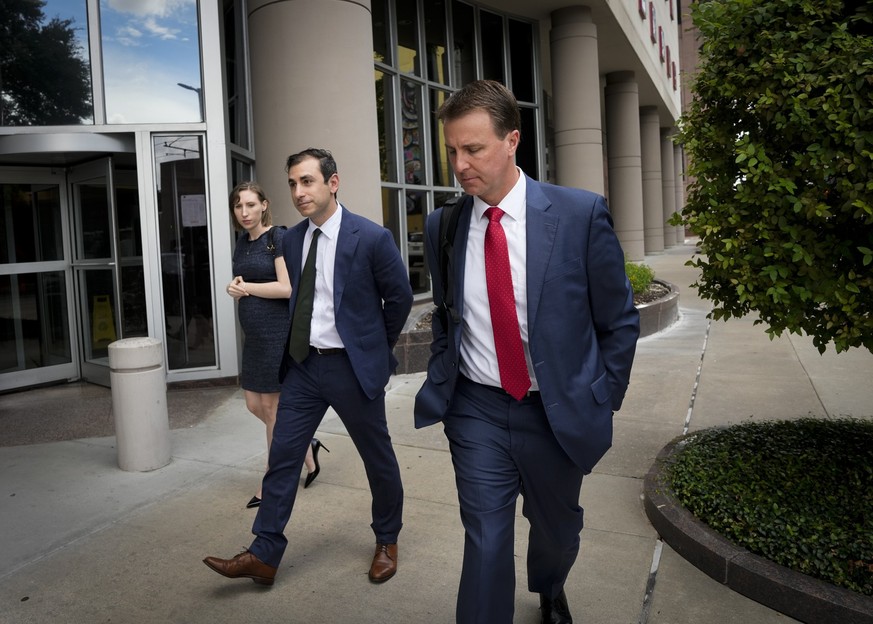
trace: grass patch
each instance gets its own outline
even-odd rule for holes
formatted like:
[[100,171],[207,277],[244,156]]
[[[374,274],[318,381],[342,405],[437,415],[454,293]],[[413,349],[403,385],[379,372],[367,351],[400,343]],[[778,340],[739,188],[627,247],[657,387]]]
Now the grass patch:
[[868,596],[873,596],[873,421],[805,418],[797,420],[746,423],[725,428],[704,430],[691,436],[678,446],[665,473],[671,488],[680,503],[701,521],[737,545],[788,568]]

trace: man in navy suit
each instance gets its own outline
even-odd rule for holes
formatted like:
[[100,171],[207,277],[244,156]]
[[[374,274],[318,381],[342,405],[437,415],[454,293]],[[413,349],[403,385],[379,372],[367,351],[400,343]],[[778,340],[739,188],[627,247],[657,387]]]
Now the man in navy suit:
[[[328,407],[335,409],[364,462],[373,500],[371,526],[376,536],[376,548],[368,576],[376,584],[390,579],[397,570],[397,539],[402,523],[403,492],[399,468],[387,427],[384,389],[398,362],[392,351],[411,310],[413,295],[402,257],[388,230],[347,210],[337,200],[339,181],[335,159],[327,150],[311,148],[289,156],[286,167],[293,204],[305,219],[287,232],[284,239],[285,259],[294,288],[290,300],[292,322],[287,349],[280,369],[281,393],[261,502],[252,530],[256,537],[250,548],[230,560],[208,557],[203,562],[218,573],[231,578],[250,578],[258,584],[271,585],[288,542],[283,533],[291,515],[305,453]],[[315,265],[311,313],[302,321],[296,315],[305,264],[311,248]],[[302,354],[294,345],[295,324],[303,328],[308,321],[312,325],[303,332]]]
[[[539,594],[543,624],[566,624],[572,621],[563,586],[579,550],[583,511],[578,502],[582,480],[611,445],[613,412],[620,408],[628,384],[640,323],[624,268],[624,259],[604,198],[591,192],[540,183],[525,175],[514,163],[520,136],[520,115],[514,95],[495,81],[475,81],[452,95],[438,110],[454,175],[472,200],[459,203],[460,219],[454,244],[453,313],[433,314],[433,339],[427,377],[415,400],[415,423],[418,428],[442,421],[451,451],[466,539],[456,614],[458,624],[512,624],[515,583],[514,544],[515,505],[519,494],[524,497],[523,513],[530,523],[527,558],[528,590]],[[500,289],[493,291],[488,246],[494,219],[502,228],[503,248],[508,256],[508,309],[492,313]],[[437,307],[443,304],[440,270],[439,209],[426,222],[426,249]],[[506,359],[502,354],[514,351],[518,357]]]

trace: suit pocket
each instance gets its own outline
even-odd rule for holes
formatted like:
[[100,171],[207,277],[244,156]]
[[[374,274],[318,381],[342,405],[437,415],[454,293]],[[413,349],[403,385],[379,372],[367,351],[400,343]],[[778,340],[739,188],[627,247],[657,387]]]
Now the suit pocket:
[[591,384],[592,393],[596,402],[601,405],[607,403],[611,396],[608,377],[606,371]]
[[578,257],[553,267],[549,267],[544,278],[544,283],[547,283],[553,280],[558,279],[566,275],[576,272],[581,272],[583,269],[581,258]]

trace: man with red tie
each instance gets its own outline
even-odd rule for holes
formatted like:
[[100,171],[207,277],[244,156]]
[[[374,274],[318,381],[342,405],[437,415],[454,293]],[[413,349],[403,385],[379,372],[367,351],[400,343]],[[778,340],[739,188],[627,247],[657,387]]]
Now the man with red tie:
[[[582,481],[612,444],[612,414],[620,408],[629,380],[640,323],[624,268],[624,258],[604,198],[591,192],[540,183],[525,175],[514,163],[520,139],[520,115],[515,96],[500,83],[484,80],[470,83],[447,99],[436,114],[444,124],[445,141],[455,176],[469,197],[458,204],[459,220],[452,251],[454,311],[433,314],[433,339],[427,377],[415,400],[415,421],[418,428],[442,421],[451,450],[466,540],[456,614],[458,624],[512,624],[515,597],[514,526],[517,497],[523,495],[523,513],[530,523],[527,559],[528,590],[539,594],[543,624],[573,623],[563,586],[578,553],[584,513],[578,502]],[[426,244],[436,306],[443,306],[440,249],[440,209],[427,219]]]

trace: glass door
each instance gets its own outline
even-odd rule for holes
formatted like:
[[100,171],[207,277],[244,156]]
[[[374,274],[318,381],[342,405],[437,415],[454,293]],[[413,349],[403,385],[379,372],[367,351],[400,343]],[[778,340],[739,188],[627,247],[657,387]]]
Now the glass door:
[[69,176],[73,213],[73,276],[77,294],[80,346],[80,365],[82,378],[96,384],[109,386],[108,345],[121,338],[147,335],[146,311],[138,198],[134,173],[115,173],[110,157],[73,168]]
[[47,170],[34,170],[23,172],[0,171],[0,391],[72,379],[77,376],[77,362],[70,329],[75,315],[70,312],[69,267],[65,257],[66,191],[63,174]]

